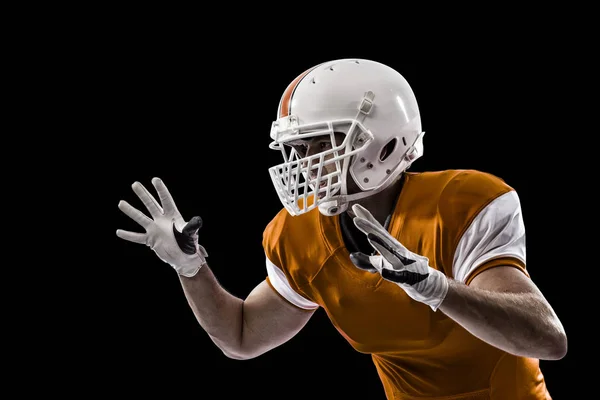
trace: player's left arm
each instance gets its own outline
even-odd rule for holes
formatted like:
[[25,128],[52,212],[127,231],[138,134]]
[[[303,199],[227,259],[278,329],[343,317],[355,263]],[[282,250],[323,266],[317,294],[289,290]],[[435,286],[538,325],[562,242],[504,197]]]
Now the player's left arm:
[[491,345],[514,355],[549,360],[561,359],[567,353],[567,340],[564,327],[551,306],[525,270],[525,233],[516,196],[509,194],[488,208],[463,236],[454,260],[453,277],[446,276],[443,272],[430,267],[428,258],[410,251],[384,229],[367,210],[358,205],[353,206],[355,225],[366,234],[370,242],[380,255],[370,256],[360,253],[351,253],[351,259],[359,268],[380,273],[386,280],[396,283],[413,299],[428,305],[435,311],[439,310],[454,320],[475,336]]
[[448,289],[439,309],[477,337],[494,346],[515,355],[550,360],[561,359],[567,353],[567,340],[564,327],[549,303],[527,272],[525,263],[526,257],[525,230],[519,198],[515,191],[509,191],[491,202],[477,215],[461,238],[454,255],[452,279],[447,277]]
[[549,360],[557,360],[563,358],[567,351],[567,338],[563,325],[549,303],[532,280],[515,267],[499,265],[481,272],[467,285],[447,277],[448,287],[446,296],[438,308],[476,337],[496,347],[514,355]]

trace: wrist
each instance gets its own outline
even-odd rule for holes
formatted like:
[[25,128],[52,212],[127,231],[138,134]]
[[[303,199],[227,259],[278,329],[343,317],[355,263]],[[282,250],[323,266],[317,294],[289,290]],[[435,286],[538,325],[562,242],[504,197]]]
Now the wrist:
[[448,291],[449,283],[446,275],[441,272],[430,267],[428,267],[428,277],[422,281],[413,285],[399,284],[406,292],[413,299],[429,306],[433,311],[437,311],[437,310],[445,298]]
[[178,274],[178,275],[189,278],[194,277],[206,263],[206,261],[202,258],[182,267],[176,268],[175,268]]
[[430,277],[426,280],[432,280],[428,285],[428,299],[426,303],[431,307],[433,311],[436,311],[444,300],[447,294],[449,288],[449,284],[447,276],[443,273],[430,267],[429,268]]

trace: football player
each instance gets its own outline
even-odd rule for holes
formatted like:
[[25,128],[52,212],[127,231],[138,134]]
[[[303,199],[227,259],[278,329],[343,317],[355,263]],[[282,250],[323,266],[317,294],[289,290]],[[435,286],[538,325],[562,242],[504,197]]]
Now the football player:
[[149,217],[122,200],[118,207],[145,229],[144,234],[117,230],[118,237],[150,246],[161,259],[177,271],[186,296],[199,323],[226,356],[236,359],[254,358],[292,339],[305,325],[317,309],[322,308],[340,333],[355,350],[370,354],[388,399],[550,399],[538,360],[559,360],[567,353],[567,338],[560,320],[529,275],[526,264],[525,228],[518,194],[509,184],[491,174],[475,170],[445,170],[434,172],[408,172],[410,165],[423,154],[423,133],[417,100],[408,82],[399,72],[381,63],[363,59],[340,59],[316,65],[298,76],[284,91],[271,132],[272,148],[282,153],[282,163],[268,170],[283,207],[264,229],[263,242],[267,276],[245,299],[234,297],[220,286],[206,261],[207,252],[197,240],[202,218],[183,219],[163,181],[153,178],[158,200],[138,181],[132,187],[149,211]]

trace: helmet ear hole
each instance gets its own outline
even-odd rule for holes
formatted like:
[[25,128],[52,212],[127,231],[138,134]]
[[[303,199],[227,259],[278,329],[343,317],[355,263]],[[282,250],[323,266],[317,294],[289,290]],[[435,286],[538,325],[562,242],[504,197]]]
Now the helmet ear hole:
[[397,142],[397,138],[392,138],[382,149],[379,155],[379,160],[382,162],[386,160],[392,153],[395,149]]

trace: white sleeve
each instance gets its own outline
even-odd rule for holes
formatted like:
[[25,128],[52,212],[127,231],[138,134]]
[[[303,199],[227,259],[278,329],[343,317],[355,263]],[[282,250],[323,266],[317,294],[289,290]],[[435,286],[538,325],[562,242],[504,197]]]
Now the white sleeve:
[[319,305],[305,298],[296,292],[290,285],[283,271],[269,260],[270,259],[266,258],[266,264],[268,276],[272,286],[276,289],[279,294],[291,303],[300,308],[310,310],[318,309]]
[[471,273],[480,265],[494,258],[505,257],[514,257],[525,263],[526,259],[525,231],[520,202],[516,191],[510,191],[494,200],[479,212],[461,238],[455,251],[452,269],[455,280],[465,283]]

